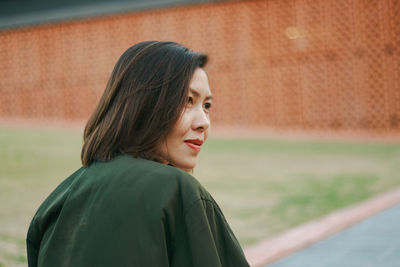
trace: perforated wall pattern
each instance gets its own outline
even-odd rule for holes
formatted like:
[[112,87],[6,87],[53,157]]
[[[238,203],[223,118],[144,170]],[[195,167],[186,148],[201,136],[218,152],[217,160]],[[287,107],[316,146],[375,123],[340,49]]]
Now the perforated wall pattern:
[[297,128],[322,130],[400,131],[400,1],[392,0],[266,0],[262,1],[236,1],[193,5],[133,12],[15,29],[3,29],[0,34],[0,117],[58,118],[63,120],[88,118],[104,88],[113,66],[121,53],[135,43],[145,40],[172,40],[183,44],[194,50],[206,52],[211,59],[208,69],[211,87],[215,98],[212,116],[215,125],[256,126],[286,129]]

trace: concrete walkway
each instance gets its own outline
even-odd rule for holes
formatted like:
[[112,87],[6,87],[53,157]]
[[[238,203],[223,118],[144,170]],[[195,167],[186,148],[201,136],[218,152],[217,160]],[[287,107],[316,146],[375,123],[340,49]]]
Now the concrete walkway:
[[299,266],[303,267],[328,266],[375,266],[379,267],[394,266],[400,267],[400,187],[365,201],[334,212],[314,221],[306,223],[274,237],[264,240],[257,244],[244,249],[247,259],[252,267],[294,267]]
[[268,265],[263,266],[268,267],[339,267],[400,267],[400,204],[389,209],[367,219],[351,227],[309,247],[299,251],[283,259]]

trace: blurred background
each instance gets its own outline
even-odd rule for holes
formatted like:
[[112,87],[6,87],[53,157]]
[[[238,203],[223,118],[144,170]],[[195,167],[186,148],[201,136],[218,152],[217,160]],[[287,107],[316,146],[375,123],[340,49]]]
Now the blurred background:
[[130,46],[143,40],[171,40],[207,54],[211,60],[206,68],[214,97],[212,115],[213,132],[194,174],[216,198],[243,247],[248,246],[295,226],[399,186],[400,156],[400,2],[395,0],[252,0],[232,1],[179,0],[157,1],[131,0],[91,0],[49,1],[7,0],[0,3],[0,266],[26,266],[25,235],[29,222],[38,206],[56,185],[81,165],[79,160],[83,127],[104,89],[112,68],[121,54]]

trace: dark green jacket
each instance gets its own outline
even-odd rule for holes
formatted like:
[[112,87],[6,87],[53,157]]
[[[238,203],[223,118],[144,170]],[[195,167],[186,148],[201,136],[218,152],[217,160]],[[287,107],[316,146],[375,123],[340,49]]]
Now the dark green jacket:
[[27,249],[29,266],[51,267],[68,266],[78,267],[101,266],[188,266],[210,267],[225,266],[248,266],[242,250],[218,206],[209,193],[190,175],[174,167],[163,165],[152,161],[125,156],[120,156],[109,162],[103,163],[97,162],[86,168],[81,168],[61,183],[50,195],[39,208],[32,221],[27,236]]

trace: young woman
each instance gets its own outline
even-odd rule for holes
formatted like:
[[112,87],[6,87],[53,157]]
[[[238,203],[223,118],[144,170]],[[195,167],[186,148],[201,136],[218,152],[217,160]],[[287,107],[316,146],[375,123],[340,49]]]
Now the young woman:
[[208,58],[203,54],[193,52],[178,44],[171,42],[148,41],[131,46],[119,59],[97,107],[87,123],[84,133],[84,143],[81,155],[83,166],[60,184],[40,206],[31,223],[27,236],[28,266],[97,266],[197,266],[201,267],[234,266],[248,266],[242,250],[218,206],[209,193],[188,173],[195,167],[202,144],[206,141],[210,124],[209,114],[212,98],[206,73],[203,68]]

